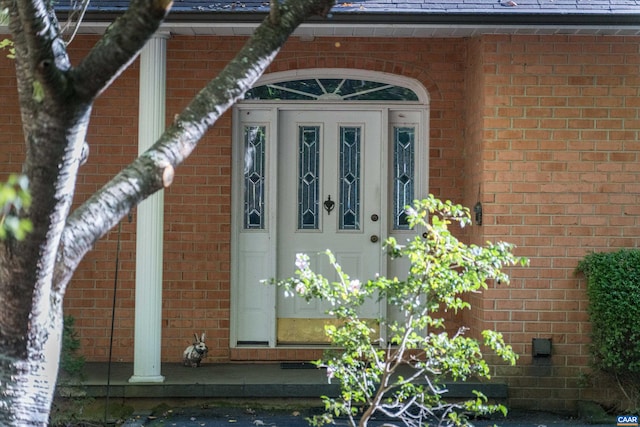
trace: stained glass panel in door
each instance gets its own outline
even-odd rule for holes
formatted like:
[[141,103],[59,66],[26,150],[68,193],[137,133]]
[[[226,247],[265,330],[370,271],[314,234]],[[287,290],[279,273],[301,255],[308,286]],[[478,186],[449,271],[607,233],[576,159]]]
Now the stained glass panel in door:
[[360,162],[361,154],[361,127],[344,127],[340,126],[340,149],[339,192],[339,230],[360,230],[360,194],[361,166]]
[[266,126],[249,125],[244,127],[244,229],[252,230],[265,228],[265,141]]
[[397,230],[405,230],[410,228],[405,207],[413,203],[415,188],[415,127],[393,127],[393,187],[393,228]]
[[298,131],[298,169],[299,173],[298,180],[298,229],[311,230],[315,230],[319,229],[320,203],[319,204],[320,176],[320,126],[299,126]]

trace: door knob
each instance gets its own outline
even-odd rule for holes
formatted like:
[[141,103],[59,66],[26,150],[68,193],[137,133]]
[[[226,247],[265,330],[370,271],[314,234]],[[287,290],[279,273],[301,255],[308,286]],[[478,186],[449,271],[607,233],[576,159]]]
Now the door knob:
[[370,237],[370,241],[374,243],[378,242],[379,238],[377,235],[373,235]]

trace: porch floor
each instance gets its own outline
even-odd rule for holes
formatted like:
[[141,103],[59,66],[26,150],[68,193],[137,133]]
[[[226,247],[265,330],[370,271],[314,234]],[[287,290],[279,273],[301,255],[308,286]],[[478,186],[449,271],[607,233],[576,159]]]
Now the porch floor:
[[[161,383],[128,383],[133,373],[133,363],[112,363],[110,381],[107,380],[108,364],[89,362],[85,364],[85,377],[81,387],[88,396],[104,398],[107,394],[107,384],[109,383],[109,396],[123,398],[317,398],[323,395],[337,397],[339,388],[335,381],[330,385],[327,380],[326,371],[309,364],[253,363],[204,364],[198,368],[185,367],[180,364],[164,363],[161,368],[161,373],[166,379]],[[468,382],[447,384],[449,391],[446,397],[473,397],[472,390],[477,390],[494,399],[507,399],[507,384]]]

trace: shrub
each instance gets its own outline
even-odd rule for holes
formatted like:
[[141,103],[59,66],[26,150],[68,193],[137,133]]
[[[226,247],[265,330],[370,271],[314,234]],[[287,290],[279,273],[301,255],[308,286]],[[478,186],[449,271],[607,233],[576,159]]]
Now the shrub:
[[[328,313],[340,321],[326,326],[325,330],[335,350],[327,352],[316,364],[325,368],[330,381],[334,378],[340,381],[341,392],[338,399],[323,397],[326,412],[309,420],[315,426],[332,423],[335,416],[346,416],[351,426],[365,426],[375,414],[400,420],[405,426],[422,426],[435,420],[440,425],[465,425],[469,415],[506,411],[502,405],[489,405],[485,396],[476,391],[476,398],[460,402],[449,403],[444,400],[446,380],[463,381],[473,377],[489,378],[489,367],[483,359],[480,343],[475,339],[464,336],[464,328],[451,336],[444,331],[445,321],[437,312],[470,308],[470,304],[462,298],[465,293],[486,289],[488,280],[508,283],[508,276],[501,270],[503,266],[527,262],[512,255],[512,245],[505,243],[489,244],[485,247],[468,246],[458,241],[447,228],[453,221],[464,227],[470,223],[469,210],[448,201],[443,202],[431,196],[408,209],[411,227],[426,231],[403,246],[393,239],[388,239],[384,245],[392,258],[407,257],[411,264],[406,279],[380,277],[364,282],[351,278],[343,271],[330,251],[326,253],[337,273],[338,281],[333,283],[312,271],[307,255],[298,254],[296,277],[279,283],[288,295],[298,295],[308,300],[316,299],[331,303]],[[380,342],[369,322],[359,318],[358,309],[369,298],[382,298],[405,314],[402,321],[378,320],[388,330],[388,346]],[[483,331],[484,343],[507,362],[514,364],[517,356],[497,332]]]
[[79,354],[80,340],[74,326],[76,320],[71,316],[64,316],[62,344],[59,370],[55,396],[50,413],[49,425],[55,426],[85,425],[79,421],[85,416],[85,408],[93,400],[86,396],[86,391],[82,385],[85,360],[83,356]]
[[[637,388],[640,378],[640,310],[640,249],[623,249],[615,252],[589,254],[578,264],[577,271],[583,272],[587,280],[587,292],[589,300],[589,314],[592,327],[592,336],[591,353],[593,367],[600,371],[614,376],[634,405],[638,406]],[[635,398],[630,395],[627,384],[634,389]]]
[[64,376],[64,381],[74,381],[81,382],[83,379],[83,372],[85,361],[84,357],[79,354],[80,344],[80,340],[75,329],[75,318],[71,316],[64,316],[62,347],[60,362],[60,368],[61,372]]

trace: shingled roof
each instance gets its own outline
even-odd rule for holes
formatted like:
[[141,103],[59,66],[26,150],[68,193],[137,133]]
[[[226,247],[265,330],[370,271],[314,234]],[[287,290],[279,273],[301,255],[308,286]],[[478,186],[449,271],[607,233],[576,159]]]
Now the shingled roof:
[[[329,19],[311,19],[306,27],[315,27],[315,31],[306,31],[307,35],[372,35],[389,36],[470,35],[491,32],[546,32],[586,32],[590,34],[613,34],[640,35],[640,0],[401,0],[373,0],[343,1],[337,0]],[[173,8],[164,27],[172,32],[201,34],[206,26],[205,34],[244,35],[251,32],[257,22],[263,19],[269,8],[269,0],[174,0]],[[109,22],[128,7],[129,0],[91,0],[84,23]],[[59,13],[64,14],[73,0],[57,0]],[[347,26],[337,32],[326,28],[337,28],[341,26]],[[304,25],[297,33],[304,33]]]
[[[629,13],[640,14],[640,0],[444,0],[362,0],[358,1],[336,2],[334,12],[355,14],[366,12],[370,13],[401,14],[411,13],[420,14],[446,13],[451,14],[468,13],[475,14],[508,13],[518,14],[527,13],[558,14],[624,14]],[[206,0],[174,0],[173,13],[196,12],[212,13],[233,11],[237,13],[248,12],[264,12],[268,10],[269,2],[264,0],[220,0],[216,1]],[[91,0],[89,7],[91,11],[103,11],[107,12],[122,11],[128,7],[129,1],[123,0]],[[59,0],[60,7],[68,1]]]

